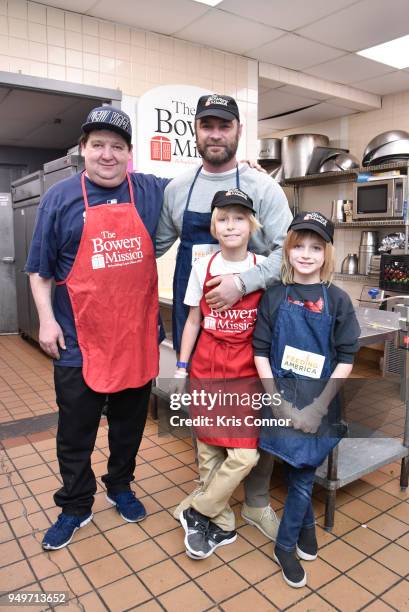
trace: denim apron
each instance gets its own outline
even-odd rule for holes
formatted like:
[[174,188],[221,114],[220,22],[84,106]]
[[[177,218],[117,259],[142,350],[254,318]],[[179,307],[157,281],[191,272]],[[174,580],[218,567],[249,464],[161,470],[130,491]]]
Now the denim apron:
[[[299,305],[288,302],[288,286],[286,289],[284,302],[280,304],[274,328],[270,356],[271,366],[276,385],[282,397],[300,410],[309,405],[323,390],[336,364],[331,362],[331,342],[332,316],[329,314],[327,288],[322,284],[324,308],[322,313],[313,312]],[[337,444],[345,432],[345,427],[338,423],[338,399],[336,396],[329,405],[327,414],[323,419],[316,434],[307,433],[288,427],[263,428],[260,435],[259,448],[278,456],[288,463],[297,468],[318,467]],[[283,357],[288,346],[293,349],[321,356],[322,369],[317,379],[282,367]]]
[[[176,261],[176,265],[173,282],[173,308],[172,317],[173,347],[179,354],[182,335],[184,327],[189,311],[189,307],[184,304],[184,300],[192,265],[192,259],[193,247],[196,245],[218,245],[217,241],[210,233],[211,212],[207,213],[194,212],[189,210],[189,206],[194,186],[203,166],[199,166],[189,190],[183,216],[182,229]],[[237,164],[236,169],[236,186],[240,189],[239,170]],[[210,194],[212,199],[214,194]],[[215,251],[219,249],[215,247]]]

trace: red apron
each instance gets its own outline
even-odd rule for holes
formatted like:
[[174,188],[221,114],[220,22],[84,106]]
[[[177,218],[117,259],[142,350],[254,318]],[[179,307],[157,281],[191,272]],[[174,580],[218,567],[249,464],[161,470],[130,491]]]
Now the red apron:
[[[200,304],[201,312],[203,317],[199,339],[192,358],[190,374],[192,386],[203,389],[210,393],[221,390],[223,394],[235,393],[248,395],[260,391],[258,375],[254,362],[254,356],[252,344],[252,337],[257,317],[257,307],[264,291],[259,290],[246,295],[228,310],[220,313],[213,310],[206,302],[205,295],[212,288],[206,288],[206,283],[213,277],[210,273],[211,264],[218,253],[214,253],[210,260],[207,269],[203,294]],[[217,405],[210,411],[201,407],[196,413],[213,418],[213,423],[210,427],[194,428],[200,440],[212,445],[243,448],[257,448],[259,428],[245,425],[244,421],[245,417],[259,417],[260,412],[253,410],[251,406],[240,403],[233,406]],[[211,379],[224,380],[223,384],[212,385]],[[219,425],[217,419],[218,415],[226,417]],[[257,258],[253,255],[255,264]],[[211,437],[207,436],[211,430]]]
[[66,283],[72,306],[79,345],[83,360],[83,375],[87,385],[95,391],[102,393],[113,393],[129,388],[139,388],[158,375],[159,354],[158,341],[158,300],[157,271],[152,240],[136,209],[131,181],[127,173],[130,196],[130,203],[89,205],[85,185],[85,173],[81,177],[85,211],[84,227],[78,251],[70,273],[62,284]]

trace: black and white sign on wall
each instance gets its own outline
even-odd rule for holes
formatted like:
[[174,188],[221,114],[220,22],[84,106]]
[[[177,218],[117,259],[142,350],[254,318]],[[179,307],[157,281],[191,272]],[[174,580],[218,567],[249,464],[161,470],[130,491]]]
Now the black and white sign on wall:
[[200,156],[197,152],[194,129],[194,119],[197,102],[200,96],[214,92],[194,86],[180,85],[167,85],[152,89],[139,98],[137,107],[136,142],[136,168],[138,172],[152,173],[156,175],[167,177],[174,177],[192,166],[200,163]]

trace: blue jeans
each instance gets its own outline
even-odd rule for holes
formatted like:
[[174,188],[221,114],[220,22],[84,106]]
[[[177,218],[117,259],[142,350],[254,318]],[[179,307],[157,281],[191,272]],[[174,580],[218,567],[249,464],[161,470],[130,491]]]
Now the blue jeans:
[[310,528],[314,526],[315,522],[314,514],[311,499],[315,473],[316,468],[296,468],[284,462],[288,487],[288,493],[277,537],[276,545],[280,548],[288,552],[294,552],[302,528]]

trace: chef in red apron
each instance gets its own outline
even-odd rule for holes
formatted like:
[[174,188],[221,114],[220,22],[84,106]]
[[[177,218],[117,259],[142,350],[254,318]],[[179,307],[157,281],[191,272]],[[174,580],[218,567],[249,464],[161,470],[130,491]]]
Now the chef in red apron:
[[[158,372],[158,307],[157,274],[152,238],[158,221],[166,179],[126,172],[132,155],[130,118],[122,111],[106,105],[92,110],[82,128],[80,143],[86,170],[51,187],[40,204],[37,222],[26,270],[30,273],[31,284],[40,319],[40,345],[55,361],[55,382],[59,416],[57,439],[57,452],[63,485],[53,498],[63,511],[43,539],[43,547],[49,551],[67,545],[77,529],[92,520],[92,505],[97,483],[90,462],[103,407],[108,396],[109,449],[108,472],[101,478],[107,489],[107,499],[128,523],[142,520],[146,514],[144,507],[131,490],[136,457],[146,421],[151,382]],[[51,301],[51,285],[53,277],[56,283],[53,305]]]
[[[255,218],[252,200],[239,188],[216,192],[212,204],[211,233],[220,243],[220,251],[205,257],[193,266],[184,301],[190,308],[181,343],[180,359],[177,363],[176,378],[183,378],[186,374],[189,360],[196,340],[199,336],[192,358],[190,373],[190,395],[201,393],[200,405],[192,404],[190,412],[194,422],[193,429],[197,436],[198,460],[202,486],[190,499],[190,506],[179,515],[186,534],[185,541],[187,555],[200,559],[208,557],[219,546],[234,542],[236,536],[234,515],[229,505],[229,500],[233,492],[258,461],[258,430],[251,421],[259,415],[253,408],[251,398],[259,389],[257,373],[254,365],[252,337],[257,315],[257,307],[262,294],[261,289],[244,296],[230,308],[220,311],[214,309],[206,303],[207,282],[213,277],[223,274],[238,274],[254,266],[264,258],[247,251],[250,234],[261,227]],[[205,399],[217,393],[218,401],[210,403]],[[238,401],[226,400],[236,393],[239,397]]]

